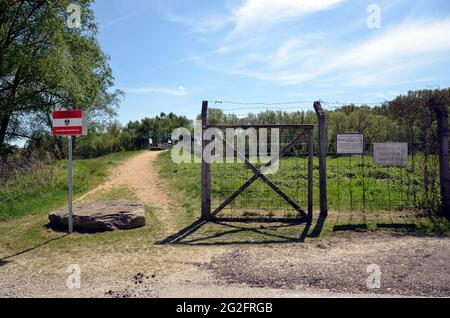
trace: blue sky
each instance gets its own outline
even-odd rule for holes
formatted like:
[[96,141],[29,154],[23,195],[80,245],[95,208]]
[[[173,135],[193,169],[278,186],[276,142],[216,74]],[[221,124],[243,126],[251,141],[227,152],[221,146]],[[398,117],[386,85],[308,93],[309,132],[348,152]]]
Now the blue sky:
[[[314,100],[349,102],[380,102],[413,89],[446,87],[450,86],[450,0],[393,1],[329,0],[160,0],[97,0],[94,9],[99,27],[99,41],[105,53],[110,56],[116,87],[127,93],[120,106],[119,121],[124,123],[170,111],[193,118],[199,113],[202,100],[228,100],[246,102],[273,102],[298,101],[305,105]],[[381,28],[368,28],[367,21],[372,12],[367,7],[375,3],[381,10]]]

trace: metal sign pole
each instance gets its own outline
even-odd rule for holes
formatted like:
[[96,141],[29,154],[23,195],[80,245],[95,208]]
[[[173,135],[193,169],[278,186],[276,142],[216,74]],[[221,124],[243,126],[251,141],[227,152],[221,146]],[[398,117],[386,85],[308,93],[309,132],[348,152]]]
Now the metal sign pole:
[[72,200],[73,196],[72,175],[72,136],[68,136],[68,184],[69,188],[68,205],[68,228],[69,234],[73,234],[73,211]]

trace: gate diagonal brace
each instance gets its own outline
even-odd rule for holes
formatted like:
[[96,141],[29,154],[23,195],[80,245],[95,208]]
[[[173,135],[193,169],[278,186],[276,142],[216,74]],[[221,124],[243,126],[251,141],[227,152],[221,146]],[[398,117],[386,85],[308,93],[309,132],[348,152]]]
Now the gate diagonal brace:
[[282,199],[290,205],[304,217],[308,214],[294,201],[288,196],[280,189],[268,178],[264,175],[262,171],[266,168],[268,168],[274,164],[278,161],[290,151],[293,147],[297,145],[301,138],[305,134],[306,130],[305,128],[302,132],[298,133],[292,141],[282,150],[277,158],[273,158],[270,162],[266,164],[260,169],[258,169],[252,164],[232,145],[223,138],[219,136],[226,144],[234,150],[236,156],[240,157],[244,161],[246,166],[250,168],[253,171],[254,175],[236,191],[219,206],[212,214],[214,216],[221,212],[221,211],[259,178],[272,188]]

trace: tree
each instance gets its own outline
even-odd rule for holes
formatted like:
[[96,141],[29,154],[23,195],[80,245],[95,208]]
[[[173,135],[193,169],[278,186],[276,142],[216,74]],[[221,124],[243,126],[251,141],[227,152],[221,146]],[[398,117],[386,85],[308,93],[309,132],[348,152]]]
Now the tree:
[[[56,109],[81,109],[87,111],[92,119],[115,113],[121,93],[120,91],[109,92],[110,88],[113,84],[113,78],[107,56],[102,52],[96,39],[97,29],[92,11],[90,7],[92,0],[1,0],[0,5],[0,152],[6,140],[21,137],[31,137],[35,126],[51,128],[51,112]],[[72,3],[79,5],[81,15],[80,28],[69,28],[67,21],[68,17],[67,8]],[[26,122],[33,122],[33,126],[28,126]],[[12,121],[15,125],[11,126]]]
[[175,129],[180,127],[191,128],[192,124],[190,120],[183,116],[178,116],[172,113],[168,114],[162,113],[160,115],[153,118],[145,118],[140,121],[132,121],[127,124],[122,133],[123,148],[127,150],[139,150],[148,147],[149,143],[149,138],[152,138],[155,144],[165,142],[170,138],[172,133]]

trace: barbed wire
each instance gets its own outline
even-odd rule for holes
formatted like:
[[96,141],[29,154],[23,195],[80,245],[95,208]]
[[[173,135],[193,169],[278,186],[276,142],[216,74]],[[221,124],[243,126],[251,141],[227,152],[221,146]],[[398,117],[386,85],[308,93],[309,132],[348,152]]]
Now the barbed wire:
[[255,110],[303,110],[301,109],[308,110],[312,110],[312,106],[307,105],[309,106],[305,106],[281,107],[272,107],[274,106],[268,107],[254,107],[248,108],[250,107],[244,108],[234,108],[228,109],[230,108],[222,109],[221,107],[221,110],[226,111],[236,111]]
[[240,105],[244,105],[248,106],[257,105],[271,106],[284,105],[288,105],[304,103],[313,103],[316,101],[295,101],[275,102],[249,102],[229,101],[225,100],[223,101],[212,101],[212,103],[219,104],[225,104]]
[[[221,111],[228,112],[258,110],[312,110],[312,106],[316,101],[295,101],[273,102],[246,102],[223,100],[216,100],[214,101],[207,101],[210,103],[216,105],[227,105],[246,106],[242,107],[228,108],[220,107]],[[325,109],[332,110],[345,106],[353,105],[358,106],[381,106],[389,101],[386,100],[381,100],[377,102],[372,101],[360,102],[355,102],[347,101],[349,102],[337,101],[326,101],[320,100],[320,102]]]

